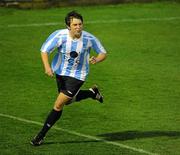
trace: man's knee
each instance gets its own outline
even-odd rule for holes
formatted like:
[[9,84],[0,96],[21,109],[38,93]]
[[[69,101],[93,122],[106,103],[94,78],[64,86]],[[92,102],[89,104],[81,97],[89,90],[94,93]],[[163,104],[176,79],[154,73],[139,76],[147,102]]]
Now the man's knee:
[[56,111],[61,111],[63,108],[63,104],[56,104],[55,103],[54,108]]

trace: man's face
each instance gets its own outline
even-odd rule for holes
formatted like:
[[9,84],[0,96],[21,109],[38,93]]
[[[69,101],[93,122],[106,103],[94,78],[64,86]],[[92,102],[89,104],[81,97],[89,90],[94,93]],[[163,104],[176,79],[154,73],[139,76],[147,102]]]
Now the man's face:
[[72,18],[74,19],[71,19],[70,26],[70,32],[73,37],[75,37],[79,38],[81,35],[82,30],[83,28],[83,24],[81,20],[76,18]]

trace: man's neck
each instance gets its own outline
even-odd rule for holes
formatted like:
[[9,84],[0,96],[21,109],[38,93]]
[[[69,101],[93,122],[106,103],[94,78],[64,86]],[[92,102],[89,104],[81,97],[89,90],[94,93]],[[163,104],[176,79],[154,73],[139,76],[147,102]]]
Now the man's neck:
[[82,31],[81,34],[75,35],[77,34],[72,34],[70,30],[69,33],[69,34],[72,39],[75,40],[80,38],[82,34]]

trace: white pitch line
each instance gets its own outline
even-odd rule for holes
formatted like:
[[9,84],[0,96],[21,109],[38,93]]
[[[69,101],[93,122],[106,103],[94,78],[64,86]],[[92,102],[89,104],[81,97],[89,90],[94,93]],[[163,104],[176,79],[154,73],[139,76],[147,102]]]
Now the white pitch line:
[[[152,18],[136,18],[132,19],[134,18],[119,19],[103,20],[86,21],[85,24],[103,24],[101,23],[106,24],[116,23],[125,22],[135,22],[152,21],[165,21],[180,20],[180,17],[167,17],[161,18],[156,17]],[[65,25],[65,23],[59,22],[49,22],[45,23],[38,23],[22,24],[17,24],[1,25],[0,27],[5,28],[10,28],[27,27],[35,27],[48,26]]]
[[[102,139],[97,137],[84,134],[80,133],[70,130],[65,129],[58,127],[55,126],[51,128],[54,129],[68,133],[74,135],[81,137],[83,137],[93,140],[95,140],[106,143],[107,144],[109,144],[120,147],[121,148],[123,148],[137,152],[142,153],[149,155],[158,155],[157,153],[153,153],[145,150],[133,147],[123,144],[115,142]],[[44,125],[42,123],[35,121],[29,120],[14,116],[1,113],[0,112],[0,116],[3,117],[12,119],[27,123],[31,124],[35,124],[40,126]]]

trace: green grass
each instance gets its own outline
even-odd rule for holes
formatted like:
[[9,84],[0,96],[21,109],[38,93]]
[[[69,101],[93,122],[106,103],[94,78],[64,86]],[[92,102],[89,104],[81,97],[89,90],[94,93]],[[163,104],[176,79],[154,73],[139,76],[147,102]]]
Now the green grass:
[[[174,20],[141,21],[121,22],[122,19],[162,18],[175,17],[180,17],[180,7],[179,3],[166,3],[134,4],[86,7],[57,8],[44,10],[21,10],[0,8],[0,89],[0,113],[14,116],[43,123],[49,111],[52,109],[53,103],[57,95],[56,84],[54,80],[44,75],[43,67],[41,62],[39,50],[43,42],[51,32],[57,29],[64,28],[64,17],[67,12],[73,9],[77,10],[83,14],[85,21],[85,30],[89,31],[97,36],[106,48],[108,52],[108,57],[106,61],[100,64],[91,67],[89,76],[83,88],[89,88],[92,84],[97,83],[100,87],[105,98],[105,103],[101,105],[90,99],[64,107],[62,119],[57,122],[56,126],[61,128],[66,129],[112,141],[118,143],[156,153],[163,155],[178,155],[180,152],[180,111],[180,30],[180,19]],[[1,154],[6,155],[12,154],[16,155],[21,154],[37,155],[62,154],[107,154],[138,155],[142,153],[94,140],[52,129],[48,134],[45,141],[45,145],[35,148],[29,145],[29,141],[39,130],[40,126],[0,116],[0,146]],[[36,23],[47,23],[50,22],[58,22],[61,24],[55,26],[25,27],[8,27],[8,25],[17,24],[22,25]],[[86,24],[86,21],[97,21],[100,20],[115,20],[120,22],[109,23]]]

